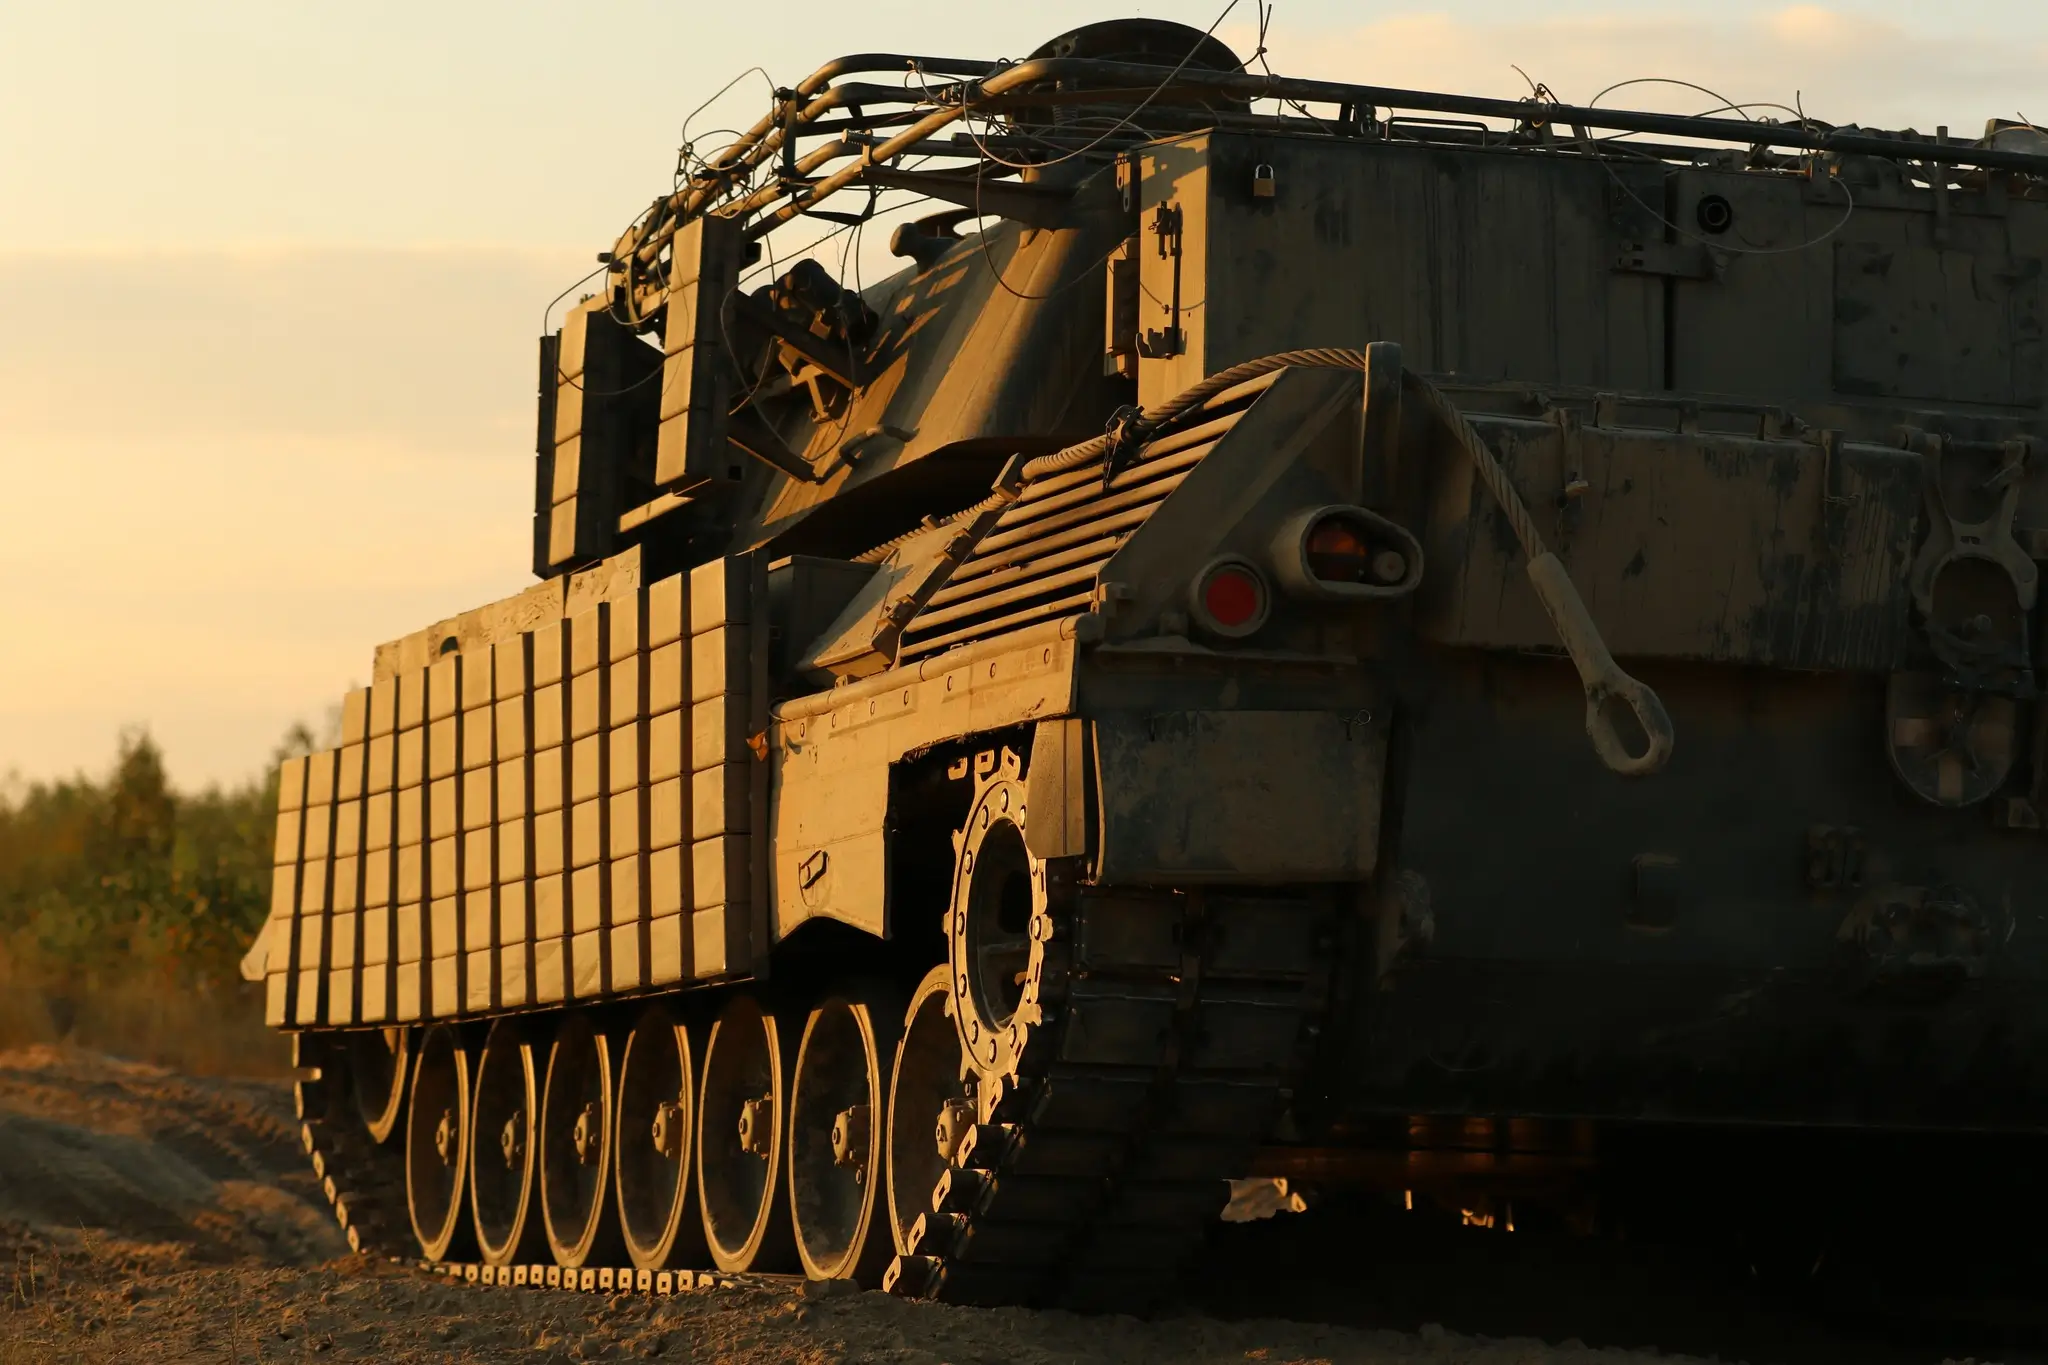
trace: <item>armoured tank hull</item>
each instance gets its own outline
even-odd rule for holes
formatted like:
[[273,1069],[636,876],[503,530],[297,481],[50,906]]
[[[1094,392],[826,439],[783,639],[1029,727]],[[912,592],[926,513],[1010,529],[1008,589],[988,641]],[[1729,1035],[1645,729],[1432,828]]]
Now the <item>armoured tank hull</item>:
[[[952,1300],[1140,1308],[1166,1295],[1240,1177],[1424,1181],[1441,1134],[1485,1132],[1502,1164],[1617,1123],[2033,1133],[2043,1114],[2048,918],[2035,564],[2048,553],[2041,261],[2048,252],[2048,151],[2031,130],[1992,128],[1981,141],[1595,110],[1257,77],[1192,30],[1121,22],[1077,31],[1020,65],[866,56],[825,67],[617,242],[606,287],[542,342],[533,589],[382,646],[333,748],[284,766],[273,915],[245,965],[298,1050],[307,1144],[353,1242],[522,1284],[661,1285],[711,1274],[802,1273]],[[800,218],[862,224],[886,191],[954,206],[896,230],[902,273],[863,292],[808,263],[749,291],[760,239]],[[959,156],[964,173],[902,168],[904,156]],[[916,89],[856,79],[910,65]]]

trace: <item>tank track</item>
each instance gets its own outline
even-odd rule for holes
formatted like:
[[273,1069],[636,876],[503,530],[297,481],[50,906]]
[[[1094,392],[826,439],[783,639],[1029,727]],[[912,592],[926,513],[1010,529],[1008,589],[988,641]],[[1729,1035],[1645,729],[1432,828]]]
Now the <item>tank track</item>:
[[[1082,1311],[1145,1311],[1165,1298],[1221,1213],[1229,1180],[1244,1176],[1287,1106],[1316,1046],[1326,1000],[1337,905],[1329,895],[1077,887],[1067,867],[1051,864],[1038,952],[1018,1016],[1031,1024],[1013,1072],[969,1082],[972,1116],[904,1252],[889,1266],[882,1288],[895,1294],[969,1304],[1053,1304]],[[407,1211],[402,1130],[380,1145],[364,1130],[342,1055],[302,1038],[304,1078],[297,1087],[302,1145],[352,1250],[404,1262],[418,1259]],[[677,1292],[790,1278],[687,1270],[636,1272],[630,1267],[481,1266],[464,1261],[421,1265],[466,1282],[605,1292]]]
[[1221,1213],[1228,1180],[1244,1176],[1284,1111],[1316,1045],[1327,995],[1335,907],[1330,896],[1075,887],[1070,867],[1049,864],[1046,909],[1031,933],[1042,940],[1019,1011],[1032,1030],[1010,1075],[978,1078],[975,1119],[932,1194],[932,1212],[913,1227],[908,1252],[895,1258],[883,1285],[893,1293],[965,1303],[1049,1303],[1080,1310],[1144,1310],[1164,1298]]
[[416,1250],[408,1219],[400,1134],[381,1146],[371,1139],[349,1107],[346,1086],[302,1082],[299,1087],[300,1138],[317,1178],[353,1253],[416,1265],[422,1271],[473,1285],[557,1289],[573,1292],[666,1294],[750,1286],[796,1287],[802,1283],[802,1275],[730,1274],[681,1268],[656,1272],[625,1266],[566,1268],[550,1264],[492,1266],[465,1260],[433,1262],[404,1254]]
[[300,1081],[295,1088],[302,1146],[308,1156],[317,1181],[354,1253],[396,1257],[411,1243],[401,1131],[384,1144],[375,1143],[356,1114],[345,1062],[322,1058],[308,1068],[303,1035],[295,1037],[295,1063],[320,1074]]

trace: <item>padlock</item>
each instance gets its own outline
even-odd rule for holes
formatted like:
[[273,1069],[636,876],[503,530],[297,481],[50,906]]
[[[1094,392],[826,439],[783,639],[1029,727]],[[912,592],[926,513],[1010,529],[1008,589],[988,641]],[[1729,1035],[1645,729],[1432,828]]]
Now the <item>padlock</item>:
[[1254,198],[1270,200],[1276,197],[1277,184],[1274,167],[1267,162],[1256,165],[1253,172],[1252,193]]

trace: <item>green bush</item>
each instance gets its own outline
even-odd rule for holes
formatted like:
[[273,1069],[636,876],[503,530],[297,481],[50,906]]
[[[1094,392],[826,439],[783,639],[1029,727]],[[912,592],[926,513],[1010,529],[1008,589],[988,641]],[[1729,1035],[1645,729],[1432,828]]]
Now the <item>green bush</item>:
[[[123,734],[118,759],[105,777],[0,786],[0,941],[16,978],[27,978],[62,996],[81,997],[148,973],[164,985],[204,995],[232,993],[239,959],[268,912],[276,801],[276,764],[261,779],[187,795],[171,789],[160,750],[144,731]],[[312,748],[312,735],[300,725],[287,738],[277,758]]]

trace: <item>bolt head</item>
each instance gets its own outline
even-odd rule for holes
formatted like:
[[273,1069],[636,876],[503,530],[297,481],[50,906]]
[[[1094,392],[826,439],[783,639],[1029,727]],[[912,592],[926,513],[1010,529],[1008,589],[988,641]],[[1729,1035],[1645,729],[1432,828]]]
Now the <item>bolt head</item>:
[[868,1105],[854,1105],[837,1113],[831,1132],[831,1141],[834,1163],[837,1167],[852,1169],[858,1179],[867,1164],[870,1135],[870,1110]]
[[771,1155],[773,1128],[773,1096],[765,1095],[743,1102],[738,1120],[738,1137],[741,1149],[765,1161]]
[[682,1106],[675,1102],[664,1102],[657,1105],[651,1126],[651,1140],[656,1150],[666,1158],[674,1159],[680,1155],[683,1135]]
[[586,1165],[594,1164],[601,1154],[602,1132],[602,1119],[594,1102],[586,1105],[578,1115],[572,1131],[572,1141],[579,1163]]

